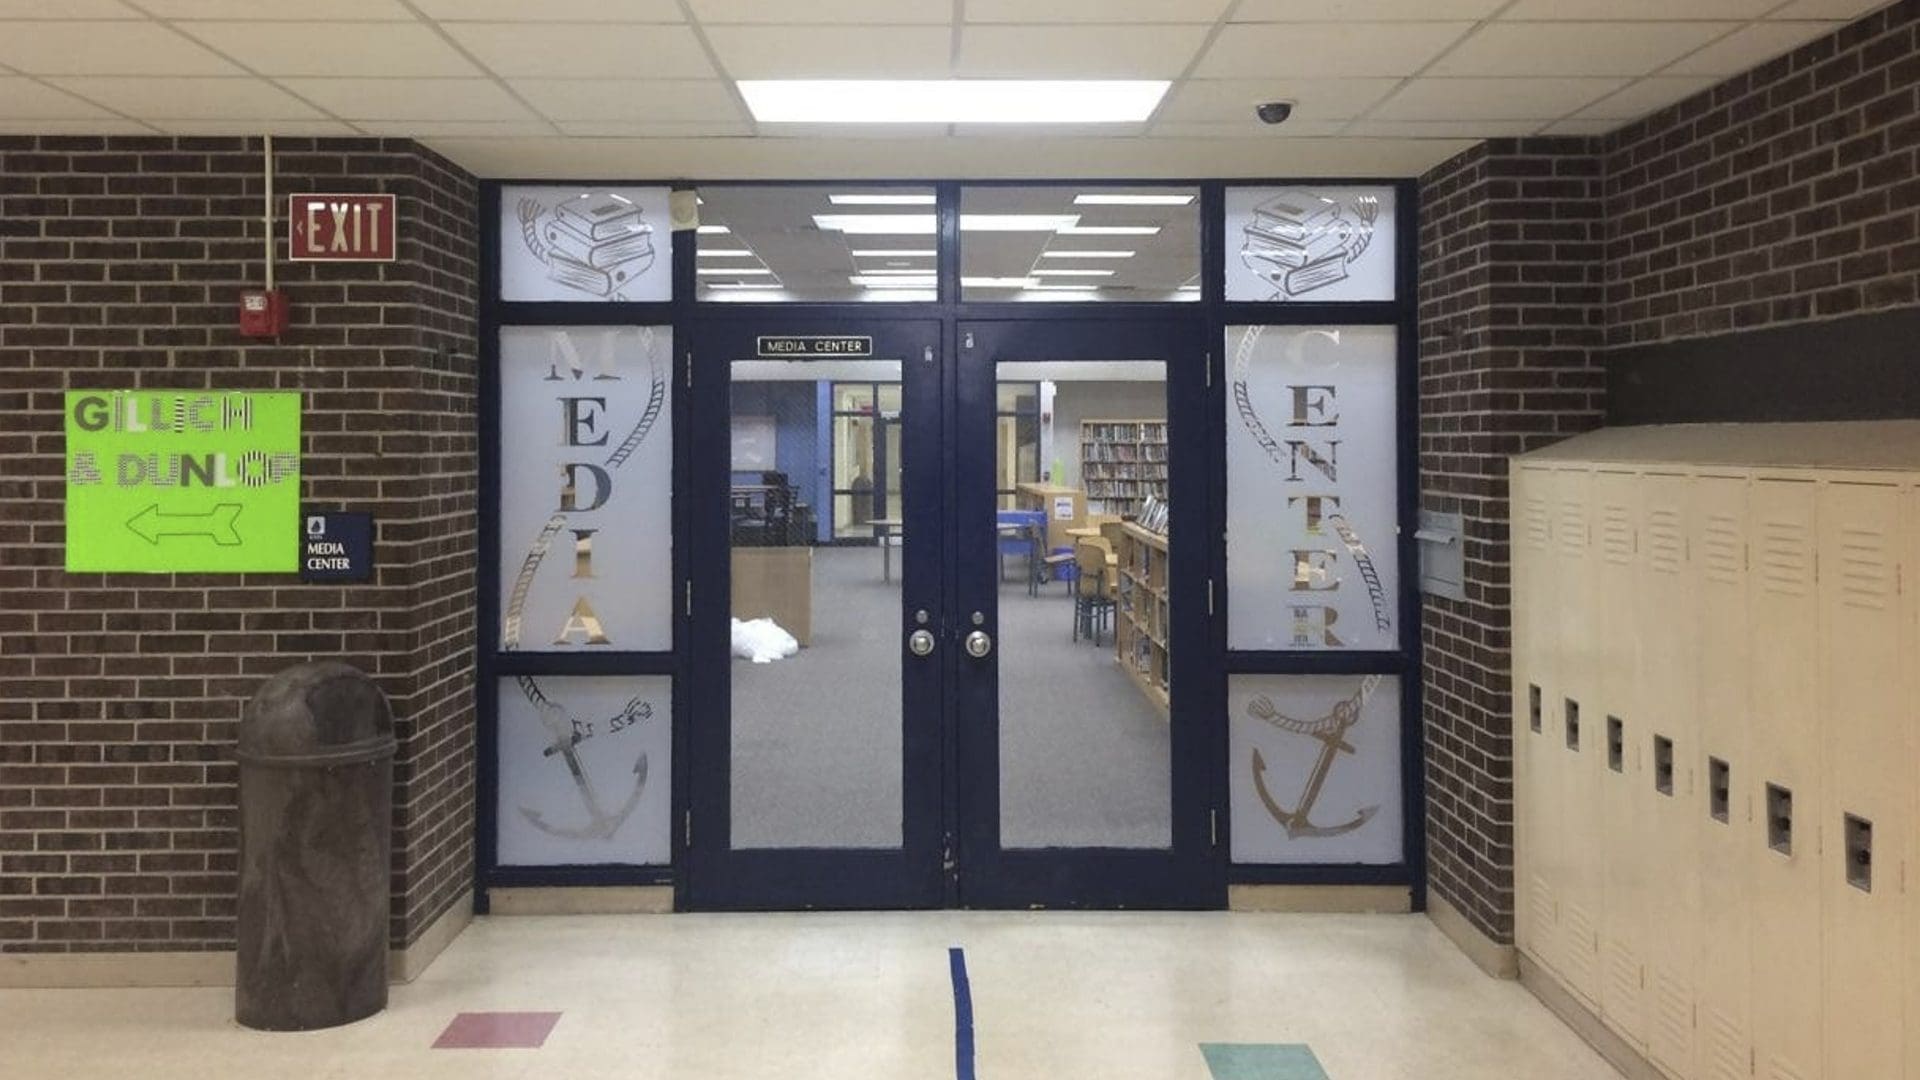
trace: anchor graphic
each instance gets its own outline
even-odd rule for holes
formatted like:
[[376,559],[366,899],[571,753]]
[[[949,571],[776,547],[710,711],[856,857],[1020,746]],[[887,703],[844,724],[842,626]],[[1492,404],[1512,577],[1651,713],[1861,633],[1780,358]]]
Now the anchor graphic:
[[[636,808],[644,791],[648,772],[648,757],[642,751],[632,769],[635,780],[634,788],[618,811],[608,812],[601,803],[592,781],[585,770],[577,746],[587,735],[578,730],[564,709],[541,696],[539,708],[541,721],[555,739],[543,753],[546,757],[558,753],[563,758],[590,817],[584,825],[570,827],[551,824],[540,812],[525,806],[518,808],[529,824],[547,833],[565,839],[610,839]],[[539,694],[537,686],[530,693]]]
[[1354,696],[1335,704],[1330,714],[1307,723],[1281,713],[1265,695],[1256,698],[1247,706],[1247,714],[1289,731],[1308,735],[1323,744],[1294,810],[1284,809],[1272,795],[1265,783],[1266,761],[1257,747],[1252,752],[1252,772],[1257,793],[1268,812],[1286,831],[1290,839],[1335,837],[1366,825],[1381,808],[1377,805],[1362,807],[1351,821],[1334,825],[1315,825],[1310,818],[1331,768],[1340,753],[1356,753],[1356,749],[1346,740],[1346,733],[1359,721],[1366,701],[1383,678],[1379,675],[1367,676]]

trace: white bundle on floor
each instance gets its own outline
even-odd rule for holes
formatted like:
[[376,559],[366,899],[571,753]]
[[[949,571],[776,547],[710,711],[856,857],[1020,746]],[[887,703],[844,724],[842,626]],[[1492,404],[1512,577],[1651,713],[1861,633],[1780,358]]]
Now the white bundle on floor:
[[755,663],[770,663],[775,660],[790,657],[798,652],[799,642],[770,618],[762,618],[745,621],[736,618],[731,620],[732,652],[735,657],[748,659]]

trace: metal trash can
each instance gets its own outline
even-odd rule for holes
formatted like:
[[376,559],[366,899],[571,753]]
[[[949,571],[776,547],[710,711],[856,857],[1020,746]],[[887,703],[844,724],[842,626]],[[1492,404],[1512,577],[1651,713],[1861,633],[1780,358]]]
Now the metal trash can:
[[298,665],[269,678],[245,708],[238,738],[240,833],[236,1018],[244,1027],[279,1031],[310,1030],[348,1023],[383,1011],[388,1001],[388,944],[393,760],[396,749],[392,711],[384,694],[366,675],[346,664],[329,661]]

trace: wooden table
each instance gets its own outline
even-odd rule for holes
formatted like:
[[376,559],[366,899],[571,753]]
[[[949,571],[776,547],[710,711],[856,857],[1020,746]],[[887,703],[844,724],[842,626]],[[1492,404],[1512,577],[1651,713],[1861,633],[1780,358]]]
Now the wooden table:
[[892,537],[902,534],[904,522],[900,519],[884,518],[868,520],[867,524],[872,528],[873,534],[880,544],[883,554],[883,582],[891,582],[891,561]]

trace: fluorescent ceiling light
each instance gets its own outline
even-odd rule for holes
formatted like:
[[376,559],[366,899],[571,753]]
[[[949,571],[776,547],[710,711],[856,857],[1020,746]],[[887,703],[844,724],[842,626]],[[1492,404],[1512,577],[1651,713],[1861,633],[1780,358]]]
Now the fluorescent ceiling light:
[[1048,250],[1041,252],[1041,257],[1047,257],[1069,259],[1122,259],[1134,257],[1136,253],[1130,250]]
[[893,194],[875,193],[873,194],[829,194],[830,203],[835,205],[935,205],[935,194]]
[[932,258],[937,255],[937,251],[933,249],[854,249],[849,252],[855,258]]
[[972,288],[1003,288],[1020,289],[1031,288],[1038,284],[1034,279],[1027,277],[962,277],[962,286]]
[[1094,291],[1099,287],[1092,284],[1036,284],[1030,287],[1033,291],[1056,291],[1089,292]]
[[1030,272],[1037,277],[1100,277],[1113,276],[1115,271],[1108,269],[1037,269]]
[[703,288],[718,290],[754,290],[771,294],[784,295],[779,282],[711,282],[704,284]]
[[852,274],[849,279],[852,284],[870,289],[927,288],[936,285],[936,277],[932,274],[924,274],[913,276],[877,276]]
[[1162,227],[1157,225],[1097,226],[1076,225],[1058,230],[1060,235],[1103,236],[1149,236],[1158,234]]
[[702,224],[697,227],[697,233],[703,235],[726,234],[732,232],[728,226],[715,224]]
[[1149,118],[1171,84],[1164,80],[741,80],[736,83],[756,122],[834,123],[970,123],[997,124],[1142,122]]
[[[934,214],[850,214],[813,214],[815,226],[824,231],[837,231],[853,235],[931,235],[937,231],[937,220]],[[1077,223],[1078,214],[962,214],[961,227],[963,231],[1009,232],[1054,232]]]
[[697,253],[701,257],[751,257],[755,254],[750,249],[718,249],[700,248]]
[[924,277],[932,275],[936,272],[929,268],[871,268],[860,270],[862,274],[873,276],[909,276]]
[[773,271],[765,266],[755,267],[702,267],[697,269],[697,274],[704,276],[729,276],[772,275]]
[[1196,197],[1192,194],[1119,194],[1090,193],[1077,195],[1074,201],[1076,205],[1122,205],[1145,206],[1182,206],[1190,204]]

